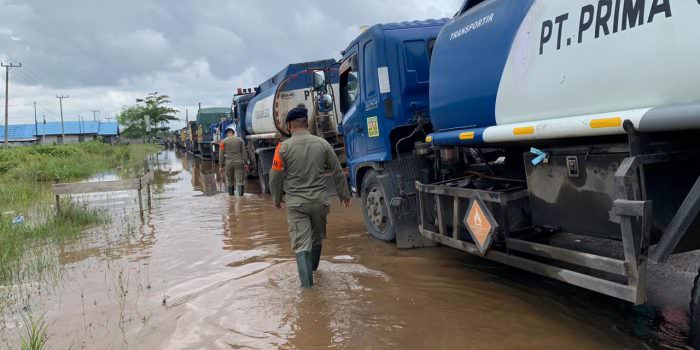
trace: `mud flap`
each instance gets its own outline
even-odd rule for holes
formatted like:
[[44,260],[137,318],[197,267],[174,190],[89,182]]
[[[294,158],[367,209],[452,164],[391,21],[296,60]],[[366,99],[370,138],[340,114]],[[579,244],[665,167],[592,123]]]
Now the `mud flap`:
[[389,217],[396,231],[396,243],[398,248],[405,249],[427,247],[432,247],[438,244],[422,236],[419,231],[417,198],[415,188],[409,193],[404,193],[399,189],[397,185],[403,182],[401,175],[392,176],[387,174],[381,174],[376,177],[384,189],[386,198],[389,202]]

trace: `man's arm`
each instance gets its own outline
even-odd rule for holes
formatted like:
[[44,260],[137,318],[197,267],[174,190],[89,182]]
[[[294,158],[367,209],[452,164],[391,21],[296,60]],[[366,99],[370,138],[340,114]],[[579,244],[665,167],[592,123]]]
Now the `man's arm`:
[[248,154],[246,146],[242,139],[241,140],[241,146],[240,144],[242,154],[242,158],[244,162],[244,164],[249,165],[250,163],[250,161],[249,154]]
[[282,145],[280,142],[275,150],[275,152],[269,176],[270,191],[275,207],[281,207],[282,200],[284,187],[284,164],[281,156],[280,151]]
[[338,158],[335,152],[330,144],[326,144],[326,164],[332,175],[336,190],[340,200],[344,202],[349,201],[351,197],[346,178]]
[[224,142],[222,139],[219,144],[219,164],[222,168],[224,165],[225,160],[224,151]]

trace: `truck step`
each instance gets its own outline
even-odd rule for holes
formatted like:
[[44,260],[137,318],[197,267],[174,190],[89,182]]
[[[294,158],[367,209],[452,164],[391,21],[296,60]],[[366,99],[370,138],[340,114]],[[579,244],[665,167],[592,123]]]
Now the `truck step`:
[[566,263],[619,276],[627,276],[627,271],[625,266],[625,262],[622,257],[622,248],[619,241],[581,236],[568,233],[558,233],[556,239],[549,239],[547,243],[541,243],[518,239],[507,239],[507,246],[509,250],[523,253]]

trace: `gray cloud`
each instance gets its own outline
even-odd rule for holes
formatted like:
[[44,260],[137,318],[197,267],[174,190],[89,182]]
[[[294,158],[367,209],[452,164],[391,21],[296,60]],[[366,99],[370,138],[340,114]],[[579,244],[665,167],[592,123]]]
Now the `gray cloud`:
[[463,0],[443,0],[427,2],[418,0],[356,1],[322,0],[281,1],[264,0],[140,1],[135,0],[107,1],[84,0],[66,1],[41,0],[31,1],[0,0],[0,60],[22,62],[24,68],[12,70],[10,100],[12,123],[33,121],[32,101],[38,101],[40,115],[46,115],[48,120],[56,120],[58,116],[58,102],[54,96],[59,93],[69,94],[71,98],[65,101],[64,111],[68,119],[76,119],[78,114],[92,117],[88,110],[100,108],[102,117],[113,117],[121,107],[148,92],[157,91],[171,95],[177,108],[194,110],[198,101],[208,105],[228,105],[234,88],[253,86],[272,75],[288,63],[327,58],[338,58],[340,50],[359,33],[359,26],[379,23],[451,16]]

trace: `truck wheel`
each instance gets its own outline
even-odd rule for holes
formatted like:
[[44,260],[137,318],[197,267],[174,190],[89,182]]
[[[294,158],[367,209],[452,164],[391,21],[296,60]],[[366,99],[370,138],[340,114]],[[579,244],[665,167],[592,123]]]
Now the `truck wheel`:
[[695,279],[691,295],[690,310],[690,314],[689,316],[690,320],[689,324],[690,328],[689,332],[694,349],[700,349],[700,270]]
[[269,184],[269,174],[263,174],[263,168],[262,163],[260,159],[258,159],[257,166],[258,177],[260,189],[262,194],[268,194],[270,193]]
[[364,220],[370,234],[375,238],[386,241],[393,241],[395,238],[395,230],[389,216],[389,208],[388,203],[383,186],[378,180],[375,171],[370,171],[365,177],[362,185],[361,196],[361,200]]

